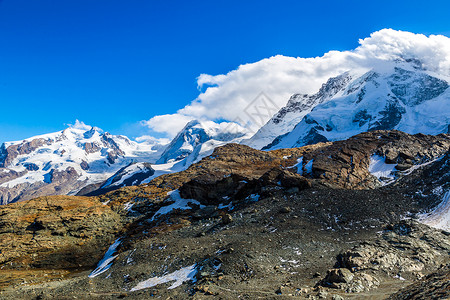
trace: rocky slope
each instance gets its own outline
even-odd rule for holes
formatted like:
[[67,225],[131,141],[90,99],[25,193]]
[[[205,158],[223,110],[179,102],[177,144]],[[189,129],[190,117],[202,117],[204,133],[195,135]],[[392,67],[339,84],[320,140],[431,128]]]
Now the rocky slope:
[[144,161],[155,162],[160,146],[144,143],[138,144],[123,136],[115,136],[108,133],[104,133],[99,129],[94,127],[89,129],[68,128],[64,131],[31,138],[24,141],[5,143],[0,148],[0,204],[21,201],[44,195],[55,195],[74,194],[87,185],[102,183],[120,169],[134,162]]
[[[383,299],[403,288],[423,279],[424,286],[445,286],[442,275],[425,277],[449,262],[450,236],[448,232],[418,223],[424,212],[432,212],[448,190],[449,158],[449,136],[410,135],[396,131],[375,131],[358,135],[346,141],[264,152],[236,144],[229,144],[215,149],[213,154],[181,172],[159,176],[147,184],[122,188],[97,197],[68,198],[60,210],[55,207],[62,199],[52,197],[36,199],[30,208],[25,202],[3,206],[0,239],[21,241],[0,250],[11,257],[0,264],[10,272],[0,273],[5,286],[0,292],[2,298],[51,299],[77,298],[82,299],[146,299],[152,296],[175,299],[242,298],[289,299],[293,297],[339,299]],[[86,242],[84,251],[97,251],[94,241],[103,249],[77,267],[72,264],[80,259],[74,250],[81,241]],[[48,253],[50,246],[55,253],[67,247],[72,250],[72,257],[37,255],[37,264],[29,260],[33,253]],[[22,229],[9,229],[19,215],[27,216]],[[67,244],[62,243],[57,230],[63,230],[68,237]],[[372,157],[382,158],[382,164],[371,168]],[[62,214],[70,209],[80,218],[68,218],[72,213]],[[83,228],[77,237],[71,228]],[[392,178],[386,182],[380,172]],[[34,238],[40,243],[29,243]],[[39,211],[31,207],[40,205]]]
[[296,147],[321,142],[342,140],[361,132],[377,130],[388,130],[397,129],[411,134],[418,133],[433,134],[448,133],[450,121],[448,115],[450,99],[449,78],[423,69],[420,60],[398,60],[377,66],[361,76],[354,75],[351,79],[346,74],[328,81],[316,95],[291,101],[267,124],[261,129],[258,138],[265,140],[264,136],[272,137],[278,129],[277,123],[289,123],[281,127],[294,129],[282,133],[264,148],[273,149]]

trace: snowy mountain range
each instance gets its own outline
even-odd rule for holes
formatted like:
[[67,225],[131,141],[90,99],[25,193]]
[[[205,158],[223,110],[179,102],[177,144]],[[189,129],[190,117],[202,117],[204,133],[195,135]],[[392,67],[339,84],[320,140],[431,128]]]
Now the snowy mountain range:
[[73,128],[68,128],[63,131],[34,137],[21,141],[4,143],[0,149],[0,203],[4,204],[20,200],[24,200],[43,195],[64,194],[75,194],[86,185],[99,183],[103,182],[119,170],[135,162],[154,162],[160,154],[159,152],[160,146],[147,143],[137,143],[124,136],[103,133],[100,129],[93,127],[89,130]]

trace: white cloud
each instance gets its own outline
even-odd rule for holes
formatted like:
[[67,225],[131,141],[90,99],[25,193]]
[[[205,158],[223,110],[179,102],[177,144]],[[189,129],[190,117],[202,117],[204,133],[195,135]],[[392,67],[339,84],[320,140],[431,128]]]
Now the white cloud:
[[148,135],[144,135],[144,136],[137,137],[135,140],[140,143],[145,143],[151,145],[166,145],[170,143],[170,139],[164,138],[156,138]]
[[149,127],[153,130],[157,132],[166,133],[169,137],[173,137],[190,121],[196,118],[193,116],[188,116],[183,114],[177,113],[178,114],[173,114],[159,115],[154,117],[147,121],[142,121],[142,124]]
[[74,124],[67,124],[70,128],[82,130],[86,130],[86,131],[91,129],[93,127],[89,125],[86,125],[83,121],[79,121],[77,118]]
[[214,76],[206,74],[200,75],[197,80],[199,88],[207,87],[195,100],[175,114],[157,116],[142,123],[157,132],[163,132],[172,137],[189,121],[194,119],[205,120],[225,120],[232,121],[238,118],[242,125],[252,125],[252,120],[244,111],[262,91],[279,107],[283,107],[287,102],[290,96],[295,93],[315,93],[327,79],[349,70],[367,70],[384,60],[408,58],[419,58],[426,69],[450,77],[450,38],[439,35],[428,36],[389,29],[384,29],[373,33],[367,38],[359,40],[360,46],[350,51],[331,51],[320,57],[310,58],[290,57],[279,55],[249,64],[245,64],[228,73]]

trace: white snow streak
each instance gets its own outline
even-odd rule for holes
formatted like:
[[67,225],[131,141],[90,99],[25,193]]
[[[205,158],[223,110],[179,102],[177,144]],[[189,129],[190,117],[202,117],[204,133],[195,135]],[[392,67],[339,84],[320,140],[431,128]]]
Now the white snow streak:
[[97,268],[90,273],[89,278],[93,278],[101,274],[106,271],[111,267],[114,260],[118,255],[114,255],[116,252],[116,250],[121,243],[120,238],[119,238],[111,245],[100,262],[98,263]]
[[169,274],[165,275],[161,277],[154,277],[139,283],[135,287],[130,290],[135,291],[152,287],[161,284],[173,281],[176,281],[167,289],[173,289],[188,281],[196,281],[195,276],[197,273],[196,264],[186,267]]

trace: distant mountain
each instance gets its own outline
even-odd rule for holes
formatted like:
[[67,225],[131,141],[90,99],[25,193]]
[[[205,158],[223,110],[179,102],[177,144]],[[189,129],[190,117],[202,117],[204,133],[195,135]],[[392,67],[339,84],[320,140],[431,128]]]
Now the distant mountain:
[[[250,141],[249,145],[260,147],[279,130],[281,134],[263,148],[268,149],[277,149],[303,146],[320,142],[342,140],[359,133],[367,131],[396,129],[409,133],[439,134],[449,132],[450,116],[450,98],[449,79],[443,76],[429,72],[421,67],[420,61],[416,60],[391,61],[374,68],[361,76],[353,76],[348,73],[329,80],[316,95],[310,96],[293,97]],[[285,132],[281,131],[292,128],[294,129]],[[283,124],[279,128],[276,124]]]
[[102,132],[100,129],[93,127],[89,130],[68,128],[63,131],[34,137],[21,141],[4,143],[0,149],[0,200],[2,204],[30,199],[42,195],[67,194],[76,194],[79,190],[88,185],[102,183],[119,170],[135,162],[154,162],[160,154],[160,144],[140,143],[132,141],[126,137]]
[[166,148],[165,150],[157,162],[159,164],[164,164],[172,162],[184,160],[183,164],[187,166],[201,159],[201,158],[211,154],[216,147],[229,143],[238,143],[243,139],[247,137],[248,138],[246,129],[234,123],[222,123],[218,124],[211,121],[202,121],[193,120],[188,123],[177,135]]

